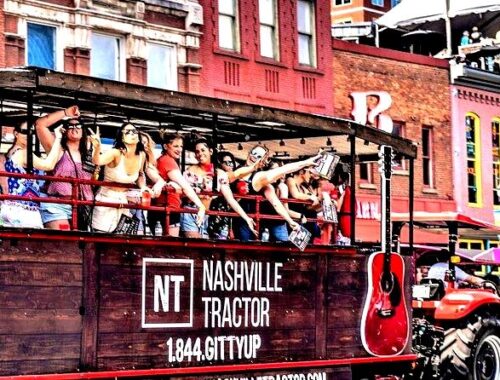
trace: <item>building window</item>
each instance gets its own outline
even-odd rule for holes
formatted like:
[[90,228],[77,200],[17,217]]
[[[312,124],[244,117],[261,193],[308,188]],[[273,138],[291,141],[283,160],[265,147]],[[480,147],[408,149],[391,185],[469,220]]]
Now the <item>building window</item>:
[[92,76],[105,79],[118,80],[125,80],[125,58],[122,52],[122,40],[116,36],[94,33],[93,32],[91,42],[91,58],[90,67]]
[[335,0],[335,4],[336,6],[341,5],[351,4],[351,0]]
[[[396,136],[403,137],[405,137],[404,130],[404,123],[395,121],[393,123],[393,129],[392,134]],[[400,158],[398,159],[394,159],[394,170],[402,171],[406,170],[406,161]]]
[[315,13],[314,4],[312,1],[300,0],[298,2],[298,49],[299,63],[304,65],[315,66],[315,36],[314,32],[315,26],[314,19],[315,21]]
[[56,69],[56,28],[51,26],[27,22],[27,66],[35,66],[50,69]]
[[395,7],[397,5],[402,1],[400,0],[391,0],[391,7]]
[[277,17],[276,0],[259,0],[259,10],[260,32],[260,52],[261,56],[271,58],[278,60],[279,56],[277,25]]
[[384,0],[373,0],[371,1],[372,5],[378,6],[381,7],[385,6],[384,5]]
[[360,163],[359,166],[359,172],[360,182],[366,184],[373,184],[372,168],[372,164],[368,163]]
[[238,52],[240,51],[239,40],[239,33],[237,5],[238,6],[237,0],[219,0],[218,8],[219,12],[218,22],[219,20],[219,47],[221,48]]
[[178,90],[177,75],[177,63],[176,48],[173,46],[154,44],[148,44],[147,79],[147,85],[153,87],[171,90]]
[[492,122],[492,154],[493,176],[493,202],[495,206],[500,206],[500,119],[494,119]]
[[481,240],[476,240],[460,239],[459,242],[459,248],[463,249],[472,250],[484,250],[484,242]]
[[422,156],[423,178],[423,184],[425,187],[432,188],[434,187],[434,183],[433,176],[434,176],[433,169],[433,135],[431,127],[422,127]]
[[467,173],[468,199],[469,204],[480,206],[481,183],[480,162],[480,135],[479,118],[475,115],[470,113],[466,115],[465,121],[466,127],[466,136]]

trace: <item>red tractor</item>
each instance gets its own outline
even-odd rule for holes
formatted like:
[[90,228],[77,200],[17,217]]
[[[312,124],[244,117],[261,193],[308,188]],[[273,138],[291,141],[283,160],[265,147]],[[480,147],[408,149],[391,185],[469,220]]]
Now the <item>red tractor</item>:
[[[437,379],[500,380],[500,296],[495,283],[487,279],[475,284],[457,283],[457,275],[464,272],[454,266],[460,261],[455,257],[458,228],[494,228],[471,218],[455,213],[415,213],[414,220],[415,225],[436,228],[447,228],[449,235],[448,251],[450,258],[444,279],[426,277],[426,269],[418,266],[420,259],[416,256],[417,270],[416,283],[413,288],[413,347],[419,356],[418,364],[407,378],[416,379]],[[404,217],[396,217],[395,229],[405,224]]]

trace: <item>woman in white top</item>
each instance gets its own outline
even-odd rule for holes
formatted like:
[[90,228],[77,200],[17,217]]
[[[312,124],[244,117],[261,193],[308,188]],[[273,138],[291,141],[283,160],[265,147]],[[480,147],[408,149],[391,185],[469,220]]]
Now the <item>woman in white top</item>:
[[[126,184],[132,184],[136,183],[142,192],[153,192],[147,187],[143,170],[146,159],[146,155],[144,146],[140,140],[138,131],[134,125],[130,123],[124,123],[119,130],[113,148],[105,152],[101,152],[101,145],[99,129],[98,126],[95,133],[89,129],[90,138],[93,145],[93,155],[92,159],[94,164],[104,166],[104,181]],[[114,208],[99,206],[95,206],[93,212],[92,225],[93,229],[104,232],[113,232],[117,226],[122,214],[130,215],[130,210],[126,208]],[[95,198],[97,202],[123,203],[127,203],[127,193],[128,189],[123,187],[101,186],[99,189]]]

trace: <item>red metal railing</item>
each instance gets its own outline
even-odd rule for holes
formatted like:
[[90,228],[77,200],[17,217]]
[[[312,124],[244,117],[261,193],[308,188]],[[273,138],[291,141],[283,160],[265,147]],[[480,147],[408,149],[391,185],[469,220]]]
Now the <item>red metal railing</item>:
[[[45,196],[41,197],[33,196],[23,196],[8,194],[0,194],[0,200],[43,202],[45,203],[68,204],[72,206],[72,211],[71,230],[78,230],[77,220],[78,210],[78,206],[84,205],[89,206],[101,206],[115,208],[137,209],[155,211],[161,211],[165,212],[165,234],[168,235],[168,229],[171,213],[197,213],[197,211],[189,208],[178,208],[167,205],[163,206],[145,206],[140,203],[114,203],[91,200],[83,200],[78,198],[78,185],[84,185],[116,187],[130,189],[138,189],[133,185],[102,181],[77,178],[46,175],[25,174],[0,171],[0,177],[23,178],[35,180],[62,182],[71,184],[72,190],[71,198],[65,198]],[[259,230],[261,220],[283,220],[282,216],[265,214],[260,213],[261,203],[268,201],[261,196],[249,195],[242,195],[234,194],[235,199],[250,199],[255,201],[255,213],[250,213],[247,215],[256,221],[256,229]],[[219,211],[207,210],[206,215],[217,215],[231,217],[239,217],[238,213]],[[311,201],[304,201],[293,199],[283,199],[283,203],[291,203],[309,205]],[[316,218],[308,218],[307,222],[333,223]],[[216,196],[223,196],[219,193],[213,192],[204,192],[203,195]],[[163,190],[169,191],[168,188]]]

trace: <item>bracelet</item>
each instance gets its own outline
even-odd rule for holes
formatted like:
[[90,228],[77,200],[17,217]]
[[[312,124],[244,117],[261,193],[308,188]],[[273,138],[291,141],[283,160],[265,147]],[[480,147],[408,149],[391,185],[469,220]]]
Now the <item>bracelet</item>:
[[68,116],[65,108],[63,111],[64,112],[64,116],[67,117]]

